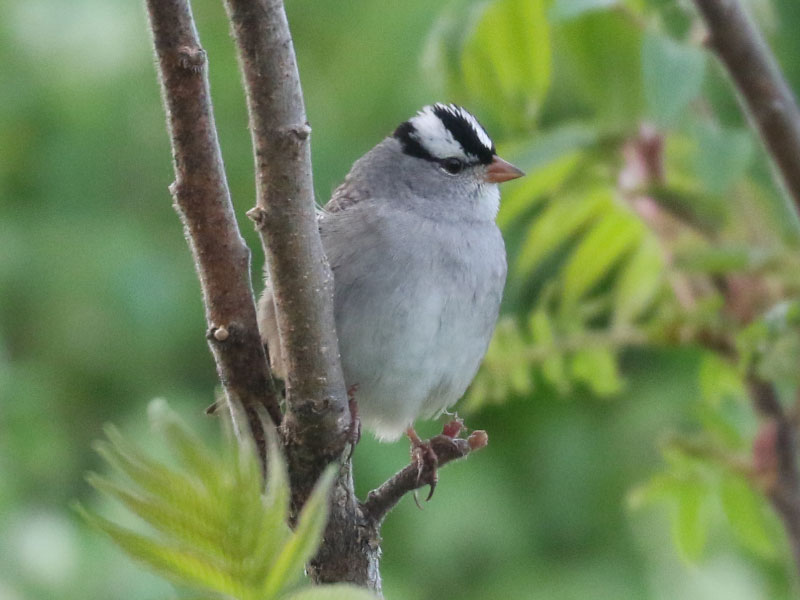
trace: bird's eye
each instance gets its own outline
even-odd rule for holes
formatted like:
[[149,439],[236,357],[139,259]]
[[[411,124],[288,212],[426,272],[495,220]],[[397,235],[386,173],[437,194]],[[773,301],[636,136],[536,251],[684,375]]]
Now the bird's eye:
[[454,157],[450,157],[442,160],[441,165],[444,170],[451,174],[457,174],[461,172],[465,166],[463,161],[458,158]]

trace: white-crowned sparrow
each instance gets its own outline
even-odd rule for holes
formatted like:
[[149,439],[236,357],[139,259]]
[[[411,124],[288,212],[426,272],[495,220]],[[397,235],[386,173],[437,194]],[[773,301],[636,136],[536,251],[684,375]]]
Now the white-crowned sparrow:
[[[426,106],[358,160],[319,215],[320,237],[335,279],[335,320],[345,381],[354,396],[362,424],[383,440],[396,440],[406,429],[414,441],[413,424],[417,418],[430,418],[443,412],[461,397],[474,376],[485,353],[496,322],[506,276],[506,249],[495,219],[499,206],[498,183],[522,176],[523,172],[497,156],[493,142],[474,116],[459,106],[439,104]],[[269,278],[259,304],[259,328],[276,375],[285,376]]]

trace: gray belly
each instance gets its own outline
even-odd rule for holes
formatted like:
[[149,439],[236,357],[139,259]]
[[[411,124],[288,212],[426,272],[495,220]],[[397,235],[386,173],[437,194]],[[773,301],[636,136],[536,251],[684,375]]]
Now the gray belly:
[[485,353],[496,321],[506,274],[505,253],[501,236],[492,222],[469,228],[424,223],[407,230],[404,239],[393,241],[369,235],[359,241],[359,250],[343,250],[322,235],[334,271],[336,324],[346,384],[357,387],[356,398],[364,425],[382,439],[396,439],[417,417],[432,417],[454,403],[462,396],[475,374]]

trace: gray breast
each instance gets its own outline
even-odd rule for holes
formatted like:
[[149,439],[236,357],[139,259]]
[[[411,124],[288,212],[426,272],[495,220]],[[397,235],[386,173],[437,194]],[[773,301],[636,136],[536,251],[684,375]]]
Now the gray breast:
[[484,355],[496,321],[506,274],[505,252],[502,238],[494,223],[488,221],[468,223],[438,222],[368,201],[323,218],[320,226],[324,247],[334,273],[336,324],[346,383],[359,386],[356,395],[363,424],[384,438],[395,438],[418,417],[434,416],[458,400],[470,383]]

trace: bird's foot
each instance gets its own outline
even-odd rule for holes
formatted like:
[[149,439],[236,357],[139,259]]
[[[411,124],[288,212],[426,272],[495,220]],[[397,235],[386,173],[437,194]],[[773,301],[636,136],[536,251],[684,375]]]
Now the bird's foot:
[[[438,481],[438,458],[430,442],[421,440],[412,426],[405,431],[411,443],[411,458],[417,469],[417,486],[428,484],[431,488],[425,502],[432,498]],[[420,509],[422,508],[420,504],[416,490],[414,490],[414,501]]]
[[354,384],[348,388],[347,392],[348,398],[348,403],[350,415],[350,424],[348,430],[348,440],[350,444],[350,449],[346,461],[350,461],[354,452],[356,445],[360,442],[362,430],[361,421],[358,412],[358,407],[355,395],[358,389],[358,384]]
[[454,419],[444,425],[442,431],[442,435],[452,438],[458,437],[461,432],[464,428],[464,421],[455,414]]

